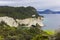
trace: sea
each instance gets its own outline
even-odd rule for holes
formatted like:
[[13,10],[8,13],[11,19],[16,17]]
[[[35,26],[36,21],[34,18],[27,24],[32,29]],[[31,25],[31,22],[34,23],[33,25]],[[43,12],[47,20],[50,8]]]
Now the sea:
[[60,29],[60,14],[38,14],[44,16],[44,21],[43,19],[44,27],[41,28],[44,30],[56,30]]

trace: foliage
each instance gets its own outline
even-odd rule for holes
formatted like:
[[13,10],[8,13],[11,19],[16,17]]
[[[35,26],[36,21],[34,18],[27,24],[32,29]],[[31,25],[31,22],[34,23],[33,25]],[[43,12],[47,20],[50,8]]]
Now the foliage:
[[33,40],[49,40],[48,36],[44,36],[41,34],[40,34],[36,35],[36,36],[31,39]]
[[[26,7],[14,7],[4,6],[0,6],[0,16],[7,16],[12,17],[16,19],[16,18],[19,19],[29,18],[33,16],[31,15],[34,15],[35,13],[36,17],[39,16],[37,13],[35,8],[30,6]],[[26,17],[26,15],[27,15],[27,16]]]
[[56,33],[55,36],[55,40],[60,40],[60,31]]
[[43,30],[46,32],[50,35],[54,35],[55,33],[55,31],[54,30],[50,31],[52,30]]
[[[37,27],[33,27],[29,28],[20,26],[18,27],[11,27],[6,24],[2,22],[3,24],[3,25],[0,25],[0,39],[3,40],[38,40],[36,39],[40,40],[41,39],[42,40],[41,36],[42,38],[42,32],[44,32]],[[5,26],[3,26],[4,24]],[[47,37],[48,37],[48,36],[47,35]]]

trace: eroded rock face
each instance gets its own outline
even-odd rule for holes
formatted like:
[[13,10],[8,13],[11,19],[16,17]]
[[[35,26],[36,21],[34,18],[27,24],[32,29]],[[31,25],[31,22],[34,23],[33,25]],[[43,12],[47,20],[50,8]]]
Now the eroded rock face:
[[18,27],[20,23],[21,26],[23,24],[27,27],[32,27],[30,26],[35,25],[35,27],[37,23],[38,24],[41,26],[45,26],[44,25],[42,22],[42,17],[34,18],[30,18],[22,19],[18,19],[14,20],[13,18],[6,16],[2,17],[0,17],[0,23],[3,21],[4,22],[8,25],[12,27]]
[[0,17],[0,23],[3,21],[4,22],[8,25],[12,27],[17,27],[18,26],[18,22],[17,24],[16,22],[13,18],[5,16],[4,17]]
[[39,26],[44,26],[44,24],[42,22],[43,18],[41,17],[37,17],[39,18],[27,18],[22,20],[20,19],[16,19],[17,23],[21,24],[20,25],[24,24],[28,26],[25,27],[31,27],[32,25],[36,26],[37,23]]

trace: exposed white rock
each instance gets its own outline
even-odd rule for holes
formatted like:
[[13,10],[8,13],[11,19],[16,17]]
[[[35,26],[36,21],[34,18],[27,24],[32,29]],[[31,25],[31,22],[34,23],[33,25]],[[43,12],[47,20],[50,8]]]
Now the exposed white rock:
[[39,24],[39,26],[44,26],[44,24],[42,22],[43,18],[41,17],[37,17],[39,18],[27,18],[22,20],[20,19],[16,19],[17,23],[21,24],[19,25],[23,24],[28,25],[25,27],[31,27],[31,25],[35,25],[36,27],[36,24]]
[[25,27],[31,27],[31,25],[35,25],[35,27],[37,23],[38,24],[41,26],[45,26],[44,25],[42,22],[42,17],[34,18],[30,18],[22,19],[18,19],[14,20],[13,18],[7,16],[1,17],[0,18],[0,23],[3,21],[4,22],[8,25],[12,27],[18,27],[20,23],[21,26],[23,24],[27,26]]
[[18,22],[17,24],[16,22],[13,18],[5,16],[4,17],[0,17],[0,23],[3,21],[4,22],[8,25],[12,27],[14,27],[12,26],[16,27],[18,26]]
[[37,15],[32,15],[32,17],[35,17]]

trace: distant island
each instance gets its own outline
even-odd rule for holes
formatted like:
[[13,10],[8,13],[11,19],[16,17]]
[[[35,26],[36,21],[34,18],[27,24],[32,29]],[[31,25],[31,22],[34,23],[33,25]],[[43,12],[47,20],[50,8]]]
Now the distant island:
[[54,11],[47,9],[43,11],[36,11],[40,14],[60,14],[60,11]]

